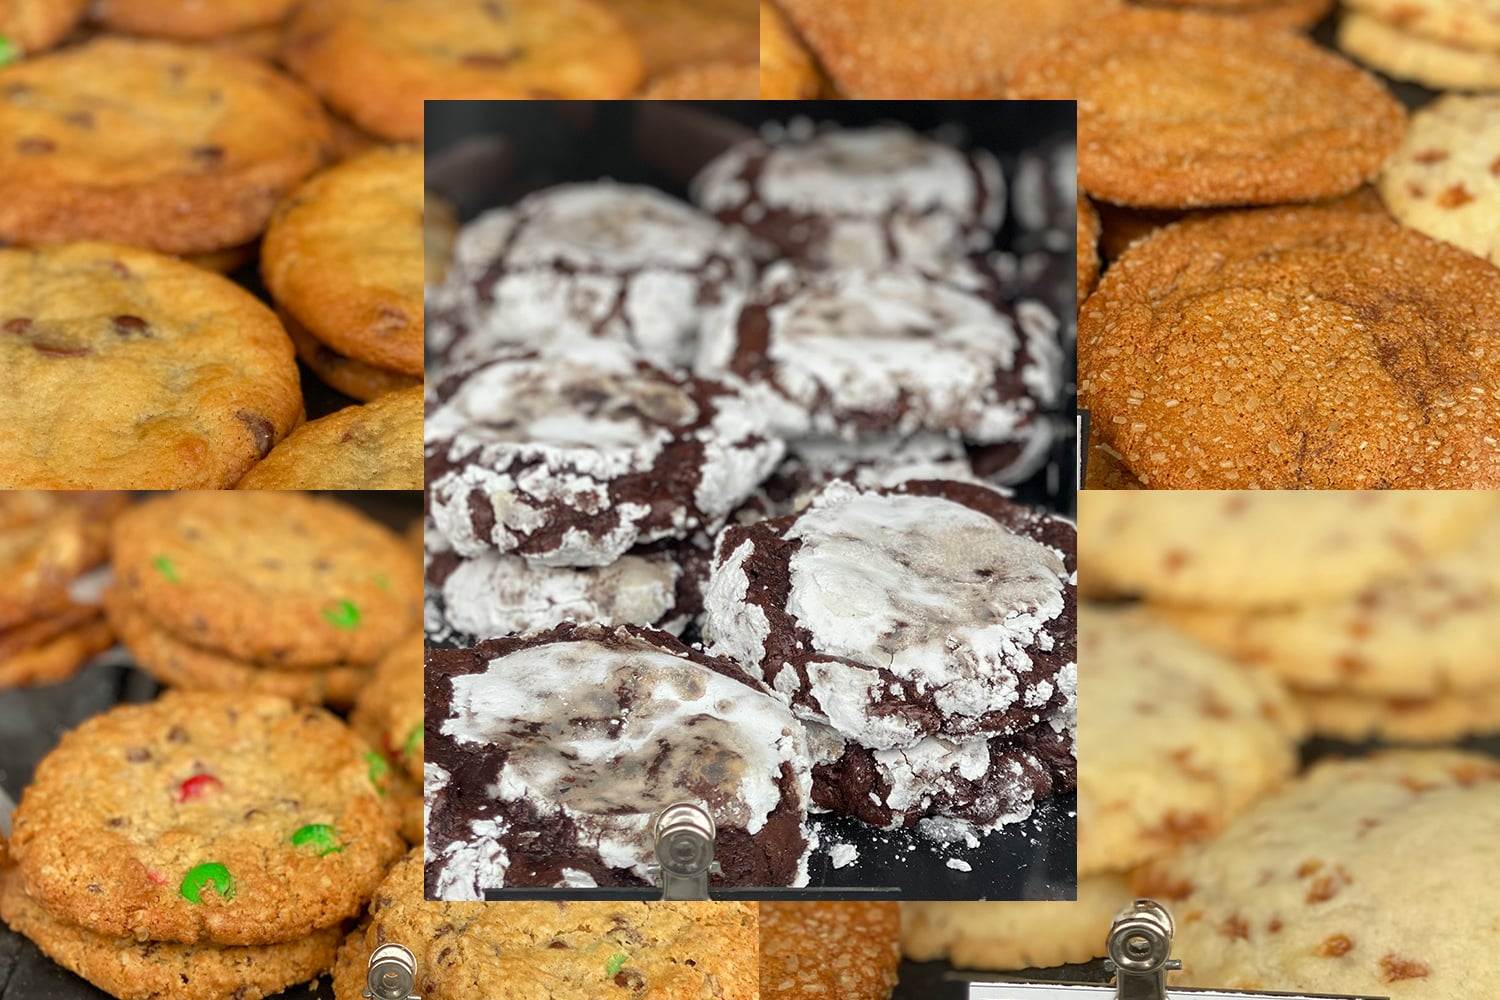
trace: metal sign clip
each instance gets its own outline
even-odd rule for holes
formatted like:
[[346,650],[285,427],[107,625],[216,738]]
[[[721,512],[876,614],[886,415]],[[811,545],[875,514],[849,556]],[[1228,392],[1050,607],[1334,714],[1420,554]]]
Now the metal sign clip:
[[377,948],[370,956],[367,977],[367,989],[361,993],[362,1000],[422,1000],[414,993],[416,964],[414,954],[401,944],[387,943]]
[[708,875],[721,873],[720,863],[714,860],[716,829],[713,819],[705,807],[693,802],[677,802],[666,807],[657,816],[653,825],[653,832],[657,862],[648,866],[648,872],[659,878],[664,900],[708,900]]

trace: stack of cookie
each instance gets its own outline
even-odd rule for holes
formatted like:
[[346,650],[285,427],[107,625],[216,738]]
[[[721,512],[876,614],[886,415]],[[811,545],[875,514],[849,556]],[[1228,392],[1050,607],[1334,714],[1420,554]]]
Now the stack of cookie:
[[330,968],[346,922],[360,913],[401,848],[394,813],[367,760],[369,747],[333,715],[267,695],[173,693],[149,704],[116,707],[71,731],[41,763],[14,814],[9,863],[0,864],[0,918],[60,964],[115,996],[217,1000],[226,996],[262,997],[315,978]]
[[1339,47],[1354,58],[1396,79],[1407,80],[1438,90],[1492,90],[1500,87],[1500,9],[1480,0],[1345,0],[1337,38]]
[[56,493],[17,491],[0,494],[0,617],[0,687],[61,681],[72,674],[82,663],[111,644],[112,636],[92,588],[82,585],[84,576],[106,561],[111,523],[128,502],[125,494],[102,492]]
[[152,500],[133,509],[116,524],[112,559],[115,581],[105,600],[110,621],[140,666],[164,684],[193,690],[270,692],[305,703],[351,705],[377,662],[418,625],[420,610],[420,567],[409,547],[393,532],[335,501],[290,493],[183,493]]
[[387,787],[401,815],[401,834],[409,843],[420,844],[423,839],[422,797],[424,728],[423,637],[420,632],[413,632],[394,646],[377,664],[370,680],[360,691],[348,721],[352,728],[381,752],[388,772]]

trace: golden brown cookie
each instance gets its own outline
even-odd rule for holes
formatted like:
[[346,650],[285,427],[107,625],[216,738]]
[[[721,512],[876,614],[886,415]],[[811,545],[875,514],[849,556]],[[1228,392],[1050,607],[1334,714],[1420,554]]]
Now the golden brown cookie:
[[379,748],[419,786],[423,780],[423,716],[424,702],[423,669],[424,639],[419,630],[398,643],[377,665],[370,683],[362,690],[350,719],[351,725],[373,745]]
[[755,100],[759,98],[760,80],[760,69],[755,63],[740,64],[721,62],[685,67],[655,79],[640,95],[643,99],[668,100],[694,99]]
[[273,25],[285,18],[299,0],[99,0],[93,12],[93,17],[109,30],[121,33],[188,40],[209,39]]
[[179,255],[182,259],[196,266],[215,273],[228,275],[256,261],[259,255],[259,241],[207,252]]
[[1318,23],[1333,10],[1336,0],[1256,0],[1244,3],[1220,3],[1213,0],[1145,0],[1136,4],[1146,8],[1160,8],[1191,12],[1212,13],[1233,17],[1260,28],[1305,30]]
[[291,345],[274,315],[251,294],[227,280],[186,263],[144,251],[103,244],[74,244],[37,250],[0,250],[0,367],[10,375],[0,393],[0,487],[221,489],[234,483],[302,418],[302,399]]
[[719,62],[753,64],[756,58],[758,38],[752,0],[602,0],[603,4],[618,15],[640,47],[647,76],[656,78],[686,67]]
[[105,561],[111,522],[127,503],[127,495],[116,491],[90,492],[0,491],[0,630],[63,610],[69,603],[68,587],[76,578]]
[[[71,677],[94,655],[109,648],[114,642],[113,630],[95,608],[84,608],[45,621],[49,635],[26,646],[15,647],[14,643],[28,627],[22,626],[0,633],[0,646],[10,645],[14,648],[0,652],[0,688],[40,684],[58,683]],[[80,612],[87,612],[64,630],[54,631],[57,621],[77,618]]]
[[1090,20],[1032,50],[1015,72],[1009,98],[1078,100],[1079,185],[1092,196],[1125,205],[1171,208],[1305,201],[1347,193],[1373,177],[1400,140],[1405,120],[1404,108],[1367,74],[1295,33],[1265,31],[1224,16],[1133,10]]
[[1077,302],[1080,306],[1094,288],[1100,274],[1100,262],[1098,247],[1101,231],[1100,219],[1088,198],[1081,192],[1076,195],[1077,208]]
[[273,490],[288,489],[423,489],[423,388],[419,385],[391,393],[366,404],[349,407],[299,427],[241,480],[237,489]]
[[244,244],[259,235],[279,199],[327,158],[330,135],[321,108],[305,88],[262,64],[199,47],[107,37],[0,70],[0,174],[0,238],[25,245],[95,239],[138,245],[170,253],[200,252]]
[[14,53],[23,55],[35,53],[51,47],[61,41],[82,17],[88,5],[88,0],[0,0],[0,37]]
[[988,99],[1006,96],[1007,81],[1026,50],[1060,29],[1075,29],[1100,14],[1120,8],[1120,0],[1017,0],[1003,4],[980,0],[927,0],[921,4],[902,0],[778,0],[782,8],[841,92],[854,99]]
[[1181,222],[1137,242],[1112,266],[1081,311],[1079,322],[1079,405],[1092,409],[1092,430],[1155,487],[1173,489],[1492,488],[1500,484],[1500,369],[1492,361],[1500,335],[1500,270],[1486,262],[1369,213],[1287,207]]
[[820,75],[811,57],[781,13],[770,0],[760,0],[760,99],[811,99],[818,96],[821,86]]
[[806,997],[837,997],[841,1000],[887,1000],[897,980],[901,918],[899,905],[889,902],[816,902],[764,902],[760,904],[760,997],[764,1000],[799,1000]]
[[1492,688],[1455,694],[1443,694],[1428,698],[1383,698],[1337,693],[1296,692],[1294,698],[1309,721],[1311,731],[1317,735],[1355,742],[1377,740],[1389,744],[1447,743],[1464,737],[1500,734],[1500,680]]
[[380,148],[335,166],[302,185],[277,209],[262,243],[262,275],[273,298],[318,340],[345,356],[407,375],[423,373],[423,312],[422,291],[423,157],[416,148]]
[[1349,56],[1395,79],[1411,81],[1436,90],[1492,90],[1500,88],[1500,49],[1472,49],[1461,43],[1437,41],[1422,35],[1406,32],[1395,24],[1355,11],[1348,11],[1341,17],[1337,38],[1338,46]]
[[282,58],[291,70],[309,82],[335,110],[368,131],[394,141],[419,140],[423,133],[424,99],[623,98],[636,91],[644,75],[638,44],[612,12],[593,0],[552,0],[545,4],[502,4],[487,0],[412,0],[397,5],[381,0],[308,0],[295,14],[285,40]]
[[1102,442],[1095,441],[1090,444],[1083,488],[1093,490],[1137,490],[1145,488],[1144,484],[1130,471],[1119,454]]
[[323,344],[284,311],[280,315],[284,328],[295,346],[298,358],[324,383],[342,393],[358,400],[371,401],[383,395],[423,384],[422,376],[406,375],[350,358],[335,351]]
[[1491,0],[1347,0],[1344,6],[1351,11],[1367,15],[1395,27],[1405,34],[1421,36],[1438,42],[1481,50],[1500,52],[1500,11]]

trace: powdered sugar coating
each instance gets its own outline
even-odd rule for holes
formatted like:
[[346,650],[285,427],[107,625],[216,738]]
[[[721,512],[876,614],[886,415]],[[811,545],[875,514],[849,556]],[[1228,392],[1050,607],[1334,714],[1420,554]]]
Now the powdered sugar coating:
[[1004,215],[1004,183],[997,160],[985,150],[966,153],[898,126],[861,129],[817,129],[800,120],[785,129],[735,147],[708,165],[693,182],[693,197],[702,208],[747,231],[755,254],[764,260],[784,256],[813,267],[862,268],[937,261],[963,253],[988,249]]
[[1058,401],[1063,377],[1063,357],[1054,318],[1035,302],[1014,313],[955,285],[909,270],[808,274],[782,262],[769,267],[733,321],[707,330],[696,369],[707,376],[729,371],[751,382],[777,430],[786,436],[946,433],[982,443],[1030,440],[1039,410]]
[[430,295],[435,330],[451,363],[483,358],[501,346],[603,338],[627,342],[659,365],[686,366],[692,362],[700,325],[714,304],[749,282],[752,268],[741,239],[704,214],[653,189],[602,181],[553,187],[480,217],[462,229],[446,281]]
[[429,407],[425,435],[429,508],[436,528],[460,555],[472,557],[493,549],[549,566],[606,566],[634,545],[716,527],[774,466],[784,448],[749,401],[725,383],[670,374],[637,358],[624,346],[601,341],[583,359],[562,353],[514,352],[455,371],[438,384]]

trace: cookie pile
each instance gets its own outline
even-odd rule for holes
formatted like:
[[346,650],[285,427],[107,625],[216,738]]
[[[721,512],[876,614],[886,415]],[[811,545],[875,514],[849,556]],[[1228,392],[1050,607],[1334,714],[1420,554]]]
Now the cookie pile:
[[172,692],[149,704],[121,706],[89,720],[68,734],[40,764],[14,815],[8,862],[0,872],[0,917],[57,962],[115,996],[171,996],[202,1000],[230,995],[265,996],[316,976],[331,965],[346,922],[359,913],[400,851],[395,814],[370,763],[367,745],[329,713],[271,696]]
[[1415,82],[1436,90],[1493,90],[1500,86],[1500,12],[1483,0],[1345,0],[1336,42],[1347,54],[1393,78]]
[[423,837],[422,797],[424,732],[423,727],[423,636],[414,631],[398,642],[376,665],[368,681],[360,687],[348,719],[350,726],[383,755],[386,771],[385,785],[401,816],[401,835],[411,844],[421,844]]
[[184,493],[155,499],[130,509],[115,525],[112,559],[115,582],[106,597],[106,610],[116,632],[142,668],[164,684],[194,690],[267,692],[311,704],[351,705],[377,663],[418,623],[420,570],[410,548],[394,533],[338,502],[291,493],[226,494]]
[[83,578],[106,561],[111,523],[128,501],[124,494],[101,492],[58,493],[16,491],[0,493],[0,645],[0,687],[59,681],[71,675],[87,658],[111,645],[112,635],[94,596],[78,591]]

